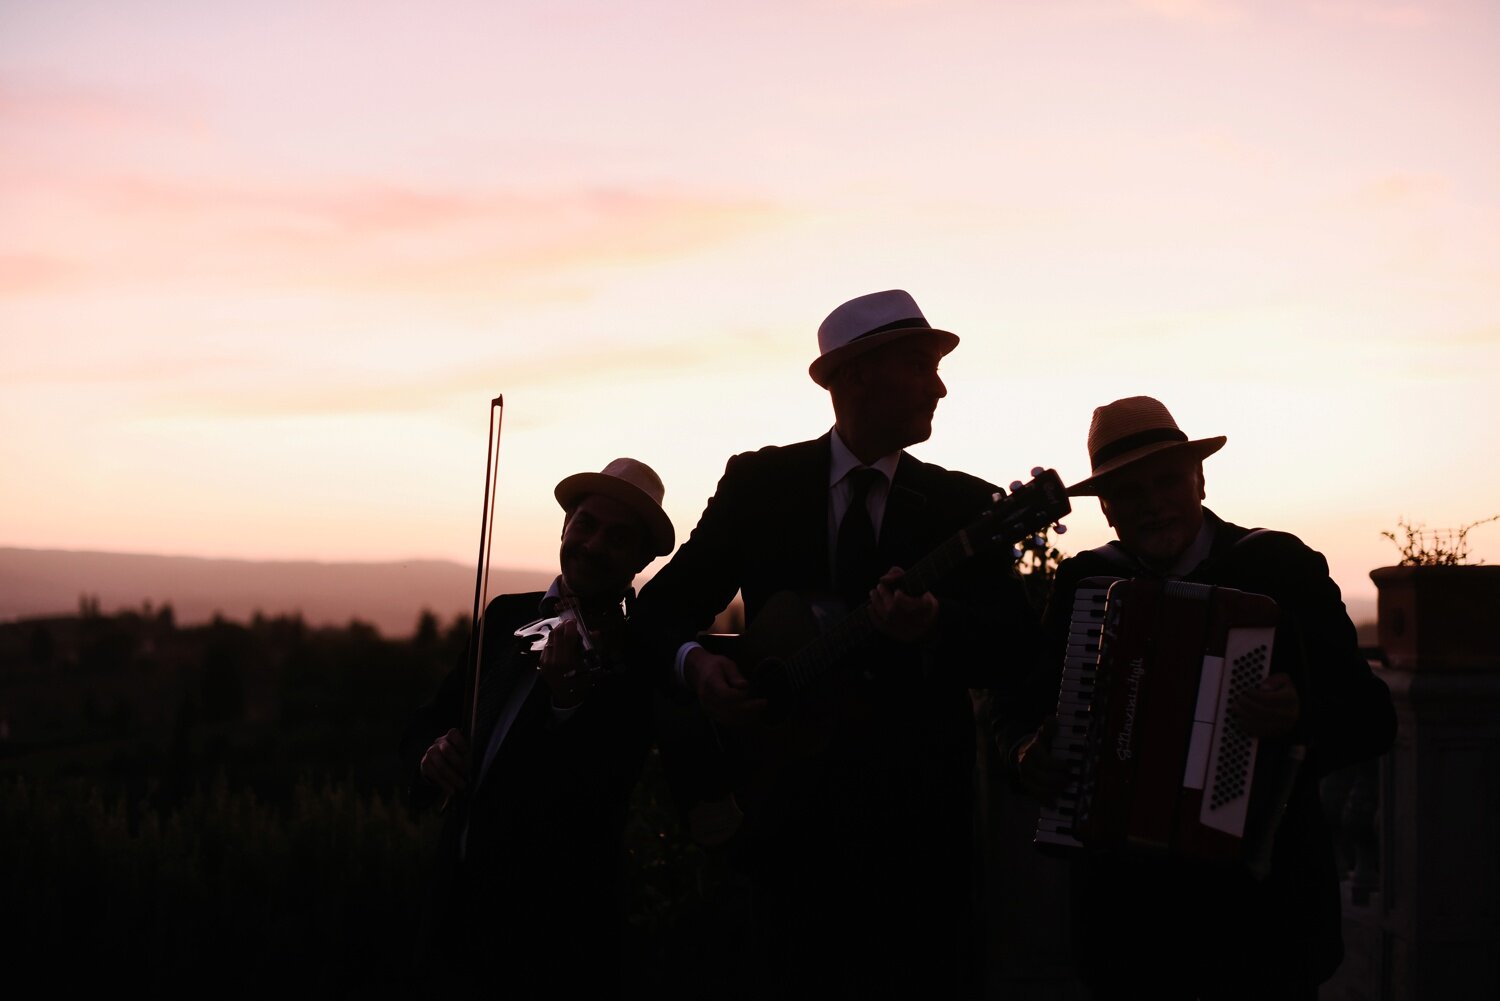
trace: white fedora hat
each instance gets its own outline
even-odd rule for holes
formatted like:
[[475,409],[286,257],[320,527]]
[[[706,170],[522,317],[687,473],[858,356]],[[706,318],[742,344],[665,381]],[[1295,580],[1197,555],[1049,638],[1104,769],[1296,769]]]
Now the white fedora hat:
[[933,328],[923,315],[912,296],[904,290],[890,290],[861,296],[839,305],[823,322],[818,333],[820,355],[810,366],[809,373],[814,381],[826,388],[834,371],[848,360],[898,338],[920,336],[935,338],[945,356],[957,346],[960,338],[949,332]]
[[666,555],[671,553],[676,542],[673,525],[661,506],[664,490],[663,482],[651,467],[633,458],[622,457],[613,460],[600,472],[581,472],[566,477],[557,484],[553,493],[564,510],[569,510],[585,496],[601,494],[622,503],[634,512],[644,523],[653,555]]

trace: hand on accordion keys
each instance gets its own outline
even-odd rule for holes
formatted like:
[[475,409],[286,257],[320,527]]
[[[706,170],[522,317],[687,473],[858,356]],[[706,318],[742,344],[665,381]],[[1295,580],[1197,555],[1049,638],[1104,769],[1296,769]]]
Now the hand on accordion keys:
[[1258,687],[1246,692],[1235,700],[1231,707],[1244,734],[1258,738],[1281,738],[1291,733],[1300,716],[1300,697],[1289,676],[1284,673],[1274,673],[1267,676]]
[[1027,794],[1043,802],[1053,802],[1067,789],[1071,774],[1069,762],[1053,748],[1053,739],[1057,729],[1057,717],[1050,717],[1029,737],[1022,741],[1015,752],[1014,766],[1018,781]]

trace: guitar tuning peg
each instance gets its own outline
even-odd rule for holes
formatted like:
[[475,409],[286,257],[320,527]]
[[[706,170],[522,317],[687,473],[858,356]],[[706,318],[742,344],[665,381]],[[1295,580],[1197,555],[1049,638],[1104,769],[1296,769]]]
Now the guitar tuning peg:
[[1058,522],[1054,527],[1054,531],[1059,535],[1067,533],[1067,525]]
[[1045,545],[1045,535],[1039,532],[1032,536],[1032,544],[1037,547],[1041,547]]
[[1020,490],[1023,485],[1021,481],[1017,480],[1010,483],[1010,489],[1012,493]]
[[1032,468],[1031,475],[1033,478],[1041,476],[1045,471],[1044,467],[1038,466]]
[[1021,559],[1023,552],[1023,548],[1018,545],[1012,547],[1012,559],[1017,560]]
[[996,503],[1003,499],[1006,495],[1006,493],[1003,489],[999,489],[991,494],[991,504]]

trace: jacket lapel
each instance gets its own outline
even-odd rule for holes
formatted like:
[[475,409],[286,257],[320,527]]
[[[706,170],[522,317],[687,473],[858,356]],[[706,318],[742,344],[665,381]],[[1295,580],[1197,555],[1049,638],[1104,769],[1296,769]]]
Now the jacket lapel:
[[787,448],[789,467],[784,497],[797,506],[784,523],[788,526],[805,526],[805,530],[787,533],[791,549],[790,556],[801,565],[801,573],[794,578],[812,582],[813,587],[825,590],[830,588],[832,579],[831,544],[828,531],[829,469],[831,457],[829,433],[805,445]]

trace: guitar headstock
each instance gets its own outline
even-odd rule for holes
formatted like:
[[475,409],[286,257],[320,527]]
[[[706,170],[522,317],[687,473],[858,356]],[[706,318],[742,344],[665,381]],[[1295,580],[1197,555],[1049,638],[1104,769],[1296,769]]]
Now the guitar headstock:
[[1072,509],[1064,484],[1055,470],[1037,467],[1032,470],[1032,479],[1024,484],[1019,481],[1011,483],[1009,494],[995,494],[991,509],[983,518],[983,531],[995,545],[1013,544],[1052,525],[1059,534],[1066,531],[1065,526],[1056,523]]

